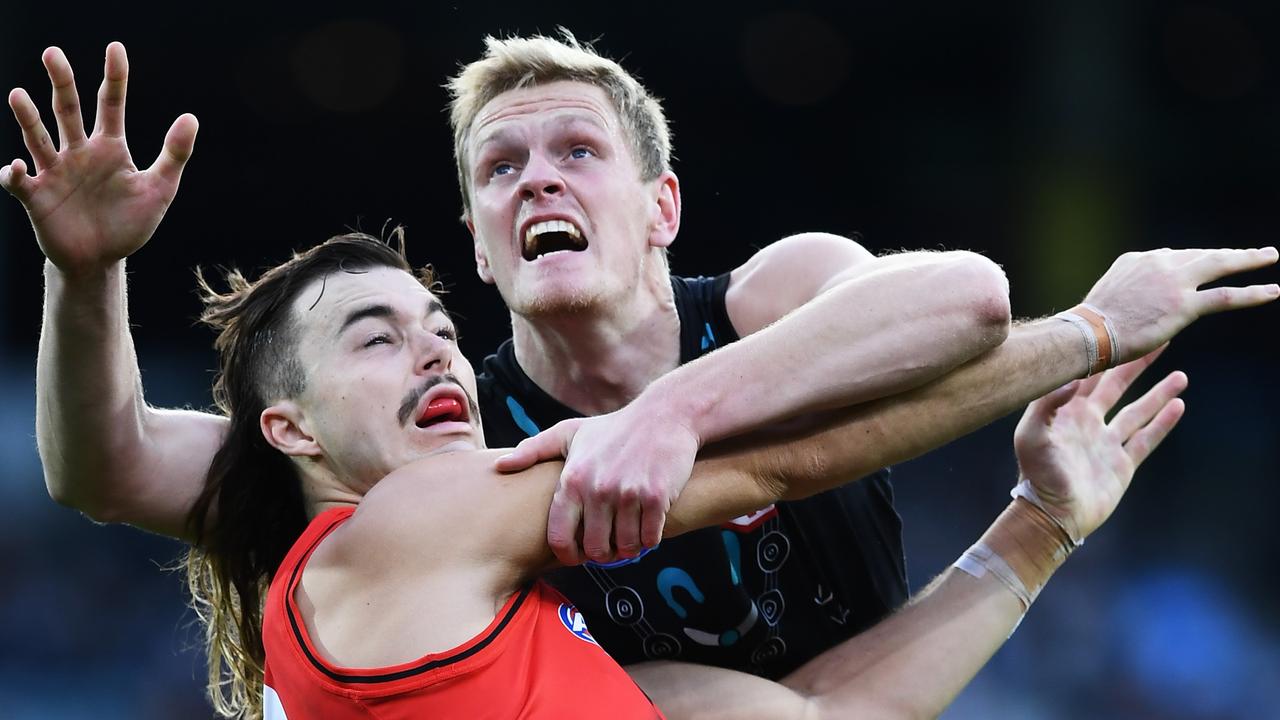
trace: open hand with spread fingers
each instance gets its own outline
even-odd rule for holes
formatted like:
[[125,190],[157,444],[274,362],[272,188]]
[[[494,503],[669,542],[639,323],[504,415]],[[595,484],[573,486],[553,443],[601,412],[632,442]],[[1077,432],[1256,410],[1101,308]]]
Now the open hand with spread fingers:
[[26,207],[42,252],[62,271],[72,274],[103,269],[136,251],[149,240],[175,196],[184,165],[192,153],[198,126],[195,116],[182,114],[168,130],[160,155],[148,170],[139,170],[133,163],[126,140],[124,124],[128,61],[123,44],[115,42],[107,46],[104,77],[99,91],[95,127],[87,137],[72,69],[63,51],[53,46],[42,55],[53,89],[53,107],[59,138],[56,148],[29,93],[16,88],[7,96],[34,164],[35,176],[30,176],[25,161],[18,159],[0,169],[0,184]]
[[1136,378],[1154,361],[1164,348],[1086,380],[1077,380],[1029,404],[1017,427],[1014,442],[1022,478],[1034,491],[1046,511],[1057,518],[1078,543],[1108,519],[1128,487],[1136,470],[1180,420],[1185,407],[1178,395],[1187,387],[1187,376],[1178,370],[1166,376],[1139,399],[1119,409],[1108,423],[1107,415]]
[[1280,256],[1274,246],[1251,249],[1162,249],[1121,254],[1084,299],[1104,314],[1113,325],[1118,346],[1115,363],[1135,360],[1155,350],[1197,319],[1210,314],[1260,305],[1280,298],[1280,285],[1274,283],[1245,286],[1225,286],[1203,289],[1199,288],[1232,275],[1272,266]]

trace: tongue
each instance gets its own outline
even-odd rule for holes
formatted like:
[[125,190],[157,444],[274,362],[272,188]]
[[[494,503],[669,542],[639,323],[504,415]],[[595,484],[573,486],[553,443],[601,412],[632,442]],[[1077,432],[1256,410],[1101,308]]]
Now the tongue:
[[462,406],[456,398],[441,398],[430,402],[418,423],[421,427],[434,422],[462,418]]

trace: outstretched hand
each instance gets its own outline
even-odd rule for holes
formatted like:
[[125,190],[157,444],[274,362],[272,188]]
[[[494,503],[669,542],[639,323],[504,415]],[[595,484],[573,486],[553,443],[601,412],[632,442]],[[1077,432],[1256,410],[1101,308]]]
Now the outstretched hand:
[[1168,375],[1139,399],[1123,407],[1107,423],[1106,416],[1131,384],[1162,353],[1163,347],[1143,357],[1086,380],[1077,380],[1031,403],[1018,424],[1014,440],[1021,476],[1029,482],[1045,507],[1081,540],[1102,524],[1116,508],[1136,470],[1179,421],[1185,406],[1177,396],[1187,387],[1187,375],[1176,371]]
[[691,431],[679,424],[651,417],[634,405],[597,417],[566,420],[520,443],[511,453],[499,459],[497,469],[503,472],[516,472],[544,460],[566,459],[548,516],[548,543],[561,564],[572,565],[585,561],[604,562],[635,556],[661,542],[667,513],[689,479],[700,443]]
[[1118,362],[1135,360],[1155,350],[1197,319],[1210,314],[1260,305],[1280,298],[1280,286],[1274,283],[1245,286],[1225,286],[1199,290],[1201,286],[1235,274],[1259,269],[1275,264],[1279,256],[1274,246],[1255,249],[1163,249],[1122,254],[1088,293],[1084,301],[1100,309],[1113,322],[1119,351]]
[[105,267],[133,253],[149,240],[176,194],[183,167],[192,153],[199,122],[190,114],[181,115],[168,130],[161,153],[148,170],[141,171],[134,165],[126,141],[124,124],[128,61],[123,44],[114,41],[107,47],[103,82],[99,91],[96,120],[92,133],[86,136],[72,69],[64,53],[55,46],[46,50],[42,58],[53,87],[53,108],[60,139],[56,149],[32,99],[24,89],[14,89],[7,97],[34,163],[35,177],[30,176],[25,161],[18,159],[0,169],[0,185],[22,202],[29,215],[42,251],[59,268],[71,274]]

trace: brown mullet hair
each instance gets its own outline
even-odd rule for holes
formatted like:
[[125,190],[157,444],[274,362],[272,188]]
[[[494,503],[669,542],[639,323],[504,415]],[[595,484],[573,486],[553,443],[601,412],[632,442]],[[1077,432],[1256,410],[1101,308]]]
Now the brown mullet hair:
[[207,695],[219,716],[261,719],[265,652],[262,640],[262,611],[269,580],[308,523],[299,476],[289,458],[267,443],[258,425],[262,410],[278,400],[298,397],[306,387],[306,377],[297,355],[298,329],[291,309],[296,298],[309,284],[337,272],[359,273],[386,266],[413,274],[431,291],[441,291],[429,265],[415,273],[406,258],[403,227],[395,227],[386,241],[358,232],[336,236],[266,271],[254,282],[233,268],[226,273],[227,292],[218,292],[197,268],[197,281],[205,307],[200,320],[217,331],[215,347],[219,355],[219,371],[213,387],[214,401],[231,422],[225,440],[211,462],[204,489],[186,518],[193,542],[184,561],[192,607],[204,626],[207,655]]

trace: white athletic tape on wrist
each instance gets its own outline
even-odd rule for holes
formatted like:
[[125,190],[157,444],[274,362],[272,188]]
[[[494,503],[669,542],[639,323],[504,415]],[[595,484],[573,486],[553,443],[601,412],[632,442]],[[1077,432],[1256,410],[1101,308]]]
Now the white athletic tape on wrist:
[[1010,492],[1011,498],[1022,498],[1038,508],[1058,527],[1071,542],[1073,547],[1067,550],[1071,550],[1084,544],[1084,540],[1078,525],[1074,519],[1069,518],[1065,521],[1046,507],[1027,478],[1021,477],[1018,483]]
[[1039,594],[1039,588],[1029,591],[1017,574],[1001,556],[980,540],[972,546],[953,563],[953,567],[979,579],[985,576],[988,572],[1009,589],[1018,599],[1022,605],[1024,615]]

